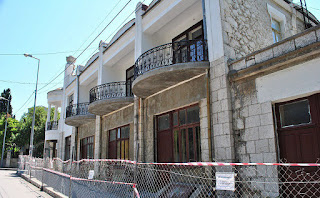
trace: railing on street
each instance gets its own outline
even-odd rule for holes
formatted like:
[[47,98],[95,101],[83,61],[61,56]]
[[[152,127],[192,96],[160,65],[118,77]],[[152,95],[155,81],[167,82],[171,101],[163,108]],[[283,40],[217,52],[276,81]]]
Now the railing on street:
[[158,46],[149,50],[144,53],[136,60],[134,70],[135,79],[136,78],[151,70],[158,68],[176,64],[180,63],[197,62],[208,61],[208,51],[207,44],[206,40],[195,40],[179,41]]
[[95,101],[106,99],[117,98],[132,97],[133,95],[131,88],[132,88],[132,83],[129,81],[121,81],[119,82],[113,82],[100,85],[97,86],[92,88],[90,91],[90,103],[94,102]]
[[80,115],[85,115],[89,114],[88,107],[89,103],[80,103],[78,104],[70,105],[66,107],[66,118],[73,116]]
[[20,156],[19,166],[18,171],[22,172],[25,170],[28,175],[32,179],[36,179],[42,182],[45,187],[49,187],[70,197],[151,197],[320,197],[320,164],[258,163],[232,163],[204,162],[182,163],[138,163],[134,161],[125,160],[99,159],[95,160],[91,159],[85,159],[78,161],[63,161],[59,159],[48,159],[31,158],[28,156]]
[[58,128],[58,126],[59,122],[57,121],[49,121],[51,122],[47,122],[47,130],[57,130]]

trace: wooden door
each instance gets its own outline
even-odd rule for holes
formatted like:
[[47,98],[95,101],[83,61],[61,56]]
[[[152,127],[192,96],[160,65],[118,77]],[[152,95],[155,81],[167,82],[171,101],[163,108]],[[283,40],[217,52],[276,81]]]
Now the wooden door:
[[162,152],[156,152],[158,153],[157,157],[157,161],[161,163],[168,162],[173,162],[173,157],[172,138],[172,134],[171,130],[165,130],[167,131],[162,131],[157,133],[157,150]]
[[[320,94],[316,94],[311,96],[287,102],[276,104],[276,111],[278,134],[280,153],[280,158],[284,161],[290,163],[319,163],[320,155]],[[300,197],[306,195],[310,197],[320,197],[319,190],[317,190],[320,186],[319,184],[312,184],[312,182],[302,183],[303,180],[310,181],[319,181],[320,179],[318,168],[310,167],[306,167],[302,169],[297,167],[288,167],[283,169],[280,175],[282,181],[290,182],[282,184],[282,192],[285,196],[289,194],[296,197]],[[301,189],[298,191],[295,189]]]

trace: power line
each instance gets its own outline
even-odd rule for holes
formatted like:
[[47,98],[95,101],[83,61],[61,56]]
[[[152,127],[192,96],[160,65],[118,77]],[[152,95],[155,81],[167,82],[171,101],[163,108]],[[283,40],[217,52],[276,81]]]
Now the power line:
[[[65,51],[55,52],[51,52],[35,53],[31,53],[29,54],[36,55],[49,55],[62,54],[75,52],[80,51],[84,50],[83,49],[79,49],[77,50]],[[0,56],[22,56],[25,54],[21,53],[0,53]],[[89,49],[93,49],[95,48],[91,48]]]
[[[110,34],[107,39],[104,40],[104,42],[105,42],[119,30],[123,26],[126,21],[127,23],[128,18],[136,11],[134,9],[126,18],[115,30],[115,31]],[[96,53],[96,52],[99,48],[96,49],[92,52],[94,53],[92,53],[81,63],[84,64],[91,56],[92,58],[92,55]],[[146,1],[144,0],[143,0],[142,4],[143,3]]]
[[[30,82],[26,82],[12,81],[4,80],[0,80],[0,82],[10,83],[15,84],[22,84],[31,85],[36,84],[36,83]],[[46,83],[38,83],[39,84],[48,84]],[[57,84],[61,84],[59,83],[54,83]]]
[[79,48],[80,49],[88,40],[93,34],[100,26],[107,18],[112,12],[119,4],[122,0],[118,1],[118,2],[111,10],[107,15],[100,23],[92,32],[82,44]]
[[47,86],[60,76],[63,72],[67,70],[70,65],[71,65],[84,53],[93,43],[105,30],[118,16],[127,6],[132,0],[129,0],[123,7],[116,15],[103,29],[90,43],[74,60],[75,61],[71,61],[73,62],[61,72],[52,80],[48,83],[39,89],[39,91],[43,89],[43,88]]
[[34,90],[26,101],[14,114],[16,114],[23,108],[33,95],[34,94]]

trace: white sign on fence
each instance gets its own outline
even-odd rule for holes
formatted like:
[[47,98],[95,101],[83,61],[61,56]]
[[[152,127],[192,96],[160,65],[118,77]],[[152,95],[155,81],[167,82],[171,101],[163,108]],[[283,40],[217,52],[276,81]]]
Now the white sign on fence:
[[217,172],[216,175],[216,190],[222,190],[235,191],[235,174],[232,172]]
[[89,170],[88,180],[89,179],[93,179],[94,175],[94,170]]

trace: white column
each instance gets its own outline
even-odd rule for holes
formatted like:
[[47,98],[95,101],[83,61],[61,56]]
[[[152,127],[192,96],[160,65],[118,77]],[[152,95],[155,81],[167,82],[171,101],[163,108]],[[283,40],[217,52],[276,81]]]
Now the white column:
[[225,55],[224,54],[223,44],[222,27],[222,23],[220,9],[220,0],[205,0],[206,19],[207,29],[207,41],[209,54],[209,61],[211,62],[220,58]]
[[48,124],[48,122],[50,122],[51,108],[51,104],[48,104],[47,115],[46,129],[45,127],[46,131],[47,130]]
[[57,106],[55,106],[54,115],[54,121],[57,121],[57,113],[58,115],[57,110]]
[[142,8],[143,3],[139,2],[136,7],[135,14],[136,15],[135,22],[135,60],[143,53],[142,44],[143,37],[142,22],[142,15],[144,12]]

